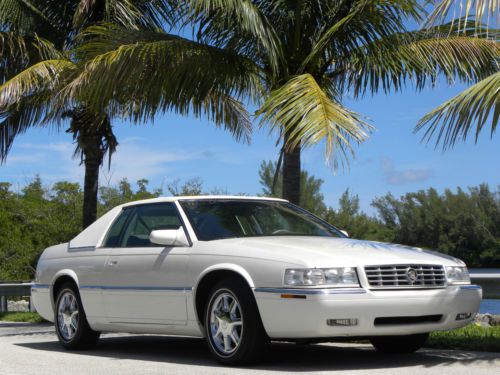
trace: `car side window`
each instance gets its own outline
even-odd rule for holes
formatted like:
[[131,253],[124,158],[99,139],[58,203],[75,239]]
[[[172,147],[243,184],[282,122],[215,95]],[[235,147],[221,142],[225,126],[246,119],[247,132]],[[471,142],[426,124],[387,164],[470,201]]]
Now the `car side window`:
[[149,239],[150,233],[155,230],[168,229],[177,229],[182,226],[177,209],[173,203],[162,203],[160,204],[154,204],[138,206],[132,215],[123,233],[120,243],[120,247],[141,247],[156,246],[151,243]]
[[119,242],[120,236],[127,221],[133,209],[127,208],[122,211],[118,217],[113,223],[107,234],[104,244],[105,247],[115,247],[119,246]]

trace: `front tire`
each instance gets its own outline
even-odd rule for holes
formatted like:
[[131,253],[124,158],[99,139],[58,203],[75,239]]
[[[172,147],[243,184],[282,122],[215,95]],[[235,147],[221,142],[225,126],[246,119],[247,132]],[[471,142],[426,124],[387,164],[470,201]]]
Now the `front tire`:
[[251,364],[258,360],[269,340],[264,330],[255,301],[248,286],[240,279],[234,278],[221,281],[210,291],[204,314],[204,325],[209,349],[216,360],[224,364],[233,365],[240,365]]
[[400,336],[387,336],[375,337],[370,339],[372,345],[379,351],[389,354],[407,354],[415,352],[421,348],[425,343],[429,336],[428,332],[427,333],[419,334]]
[[88,323],[78,291],[75,285],[71,283],[64,283],[61,287],[56,300],[55,311],[55,323],[56,333],[60,343],[65,348],[71,350],[78,350],[89,349],[95,346],[99,339],[100,333],[92,330]]

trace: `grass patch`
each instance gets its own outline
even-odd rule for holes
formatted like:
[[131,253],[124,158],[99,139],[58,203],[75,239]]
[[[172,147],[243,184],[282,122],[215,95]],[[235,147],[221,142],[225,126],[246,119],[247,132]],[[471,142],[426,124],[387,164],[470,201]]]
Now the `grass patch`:
[[30,312],[0,312],[0,321],[16,322],[20,322],[41,323],[46,321],[37,313],[31,312]]
[[468,350],[475,351],[500,352],[500,326],[488,327],[483,327],[476,324],[471,324],[463,328],[451,331],[433,332],[430,337],[425,346],[430,348]]

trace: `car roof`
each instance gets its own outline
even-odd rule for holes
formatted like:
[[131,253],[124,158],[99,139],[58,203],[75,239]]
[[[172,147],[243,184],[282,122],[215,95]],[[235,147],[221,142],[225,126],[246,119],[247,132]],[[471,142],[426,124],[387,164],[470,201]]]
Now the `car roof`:
[[246,196],[215,195],[204,195],[202,196],[181,196],[161,197],[130,202],[124,204],[120,207],[125,207],[137,205],[153,203],[172,202],[186,200],[232,200],[239,201],[243,200],[254,201],[256,200],[261,201],[270,201],[289,202],[283,199],[270,197]]

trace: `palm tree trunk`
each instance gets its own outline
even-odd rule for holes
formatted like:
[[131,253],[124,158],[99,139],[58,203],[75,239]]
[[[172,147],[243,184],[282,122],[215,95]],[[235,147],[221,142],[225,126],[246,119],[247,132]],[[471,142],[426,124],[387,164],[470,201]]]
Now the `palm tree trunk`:
[[[293,148],[285,148],[283,162],[283,198],[288,200],[292,203],[299,205],[300,204],[301,176],[301,146],[299,145]],[[288,142],[288,134],[285,134],[285,146]]]
[[72,121],[70,131],[77,142],[78,147],[76,153],[81,153],[82,163],[85,167],[84,188],[83,217],[82,225],[84,229],[96,220],[97,214],[97,200],[99,177],[99,169],[103,161],[104,153],[102,146],[103,119],[91,112],[89,112],[84,108],[80,108],[72,111],[71,116]]
[[95,221],[97,216],[97,198],[98,192],[99,170],[101,162],[95,155],[95,153],[91,154],[84,155],[85,174],[84,181],[84,188],[83,211],[83,221],[82,223],[84,229]]

